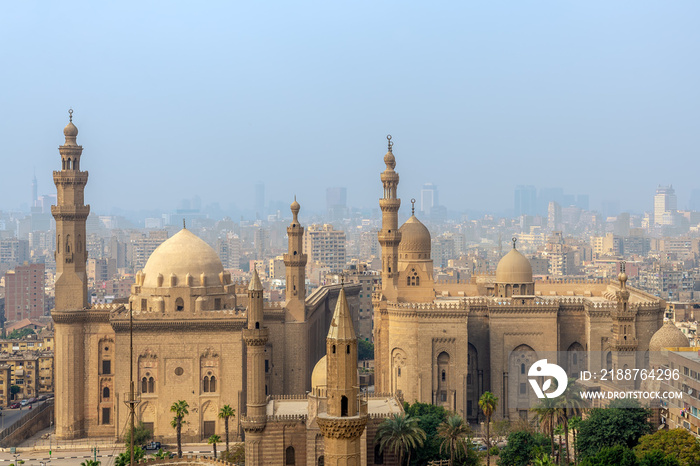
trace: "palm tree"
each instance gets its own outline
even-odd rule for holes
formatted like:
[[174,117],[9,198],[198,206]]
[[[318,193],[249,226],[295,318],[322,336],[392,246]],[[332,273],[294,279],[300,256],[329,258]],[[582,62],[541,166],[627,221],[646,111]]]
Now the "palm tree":
[[226,451],[229,451],[229,418],[235,417],[235,410],[231,406],[227,404],[222,407],[219,412],[218,415],[219,418],[224,419],[225,429]]
[[169,458],[169,454],[161,448],[153,455],[153,456],[158,459],[167,459]]
[[393,453],[399,455],[399,465],[403,465],[403,461],[404,453],[408,453],[408,463],[410,464],[411,449],[417,446],[422,446],[426,438],[426,433],[418,425],[418,418],[413,418],[403,413],[397,413],[388,417],[379,425],[375,439],[379,444],[380,451],[384,451],[388,449]]
[[576,440],[578,428],[582,421],[582,417],[578,415],[571,417],[568,421],[568,425],[571,429],[573,434],[574,448],[573,447],[574,455],[574,464],[576,464],[577,458],[577,453]]
[[487,466],[491,465],[490,464],[490,423],[491,417],[495,411],[498,403],[498,398],[488,391],[483,393],[478,402],[479,406],[482,410],[486,418],[486,430],[487,462]]
[[213,445],[213,455],[215,460],[217,456],[216,445],[218,443],[220,443],[221,439],[219,435],[215,434],[208,438],[208,443]]
[[173,404],[170,409],[171,412],[175,413],[175,417],[171,422],[171,426],[176,429],[177,441],[177,449],[178,457],[181,458],[182,456],[181,437],[181,430],[182,426],[186,421],[183,420],[184,417],[189,414],[187,409],[189,406],[187,402],[183,400],[179,400]]
[[569,448],[569,418],[572,416],[580,416],[586,406],[586,402],[581,398],[579,389],[575,385],[576,379],[570,378],[568,382],[567,387],[563,394],[557,398],[559,402],[561,410],[561,416],[565,433],[565,442],[567,458],[567,463],[570,463]]
[[554,433],[555,427],[562,415],[562,409],[559,401],[551,398],[542,398],[531,410],[536,413],[540,428],[544,433],[550,435],[551,445],[551,452],[549,456],[554,457]]
[[472,431],[462,417],[457,414],[451,415],[437,427],[438,436],[443,439],[440,446],[440,451],[449,449],[450,455],[450,466],[454,466],[455,453],[462,451],[466,454],[466,438]]

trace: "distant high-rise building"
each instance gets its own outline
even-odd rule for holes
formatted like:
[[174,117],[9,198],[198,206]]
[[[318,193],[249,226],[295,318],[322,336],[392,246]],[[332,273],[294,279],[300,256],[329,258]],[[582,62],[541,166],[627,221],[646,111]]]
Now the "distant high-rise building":
[[674,218],[677,208],[677,198],[675,192],[672,186],[659,186],[654,197],[654,224],[659,225],[674,225]]
[[690,210],[695,211],[700,211],[700,189],[693,189],[691,192],[690,200],[689,205]]
[[339,219],[344,217],[347,212],[347,189],[344,187],[332,187],[326,189],[326,204],[328,216],[332,219]]
[[334,230],[332,225],[328,224],[322,225],[311,225],[306,229],[303,240],[303,249],[308,257],[308,264],[320,264],[329,267],[332,272],[340,272],[345,268],[346,262],[346,235],[344,231]]
[[265,184],[261,182],[255,185],[255,215],[256,219],[261,219],[265,217]]
[[560,228],[562,216],[562,211],[561,207],[557,202],[551,201],[548,206],[548,223],[547,225],[550,230],[557,230]]
[[38,193],[37,180],[35,175],[33,176],[32,185],[32,202],[31,206],[36,208],[37,204],[38,198]]
[[6,321],[13,322],[27,318],[34,319],[44,315],[45,300],[44,296],[45,280],[45,267],[43,263],[37,264],[28,264],[17,266],[14,271],[8,271],[5,275],[6,297],[6,302],[5,313]]
[[576,206],[582,209],[583,210],[589,210],[589,195],[585,194],[578,194],[576,198]]
[[11,238],[0,240],[0,264],[5,264],[11,267],[22,263],[29,260],[30,256],[29,245],[29,240],[22,240],[15,237]]
[[439,205],[438,195],[438,191],[437,186],[432,183],[425,183],[421,191],[421,211],[426,215],[431,215],[432,209]]
[[522,215],[528,215],[532,216],[536,215],[536,204],[537,198],[536,187],[529,185],[528,186],[520,185],[515,188],[514,197],[514,213],[516,217],[520,217]]

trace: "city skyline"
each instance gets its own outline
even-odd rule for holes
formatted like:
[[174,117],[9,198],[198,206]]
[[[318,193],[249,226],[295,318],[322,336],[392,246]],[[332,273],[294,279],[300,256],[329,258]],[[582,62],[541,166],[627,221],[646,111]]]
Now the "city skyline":
[[[385,134],[393,134],[406,199],[418,198],[425,182],[440,186],[441,200],[449,210],[505,212],[513,207],[513,191],[518,185],[563,186],[575,193],[589,193],[591,209],[600,210],[604,201],[619,199],[621,211],[651,211],[654,188],[673,183],[682,209],[698,185],[690,172],[677,169],[694,161],[698,68],[686,59],[699,35],[690,19],[699,6],[686,1],[662,6],[649,2],[636,3],[634,9],[601,3],[583,6],[549,3],[535,7],[513,4],[507,6],[451,4],[425,9],[416,4],[365,4],[357,7],[222,5],[138,5],[136,15],[128,5],[97,5],[75,2],[73,8],[12,4],[2,20],[2,38],[13,46],[2,52],[9,70],[2,122],[8,135],[3,160],[13,168],[3,172],[0,195],[3,210],[19,208],[29,197],[29,185],[35,169],[40,194],[51,193],[51,170],[57,169],[53,155],[72,106],[91,174],[101,181],[86,188],[96,212],[108,213],[113,209],[173,209],[181,199],[200,195],[203,203],[235,204],[241,210],[260,180],[266,184],[266,199],[289,202],[295,194],[308,209],[322,211],[326,187],[347,186],[348,206],[375,208],[381,194],[374,184],[386,147]],[[242,173],[260,173],[253,178],[236,179]]]

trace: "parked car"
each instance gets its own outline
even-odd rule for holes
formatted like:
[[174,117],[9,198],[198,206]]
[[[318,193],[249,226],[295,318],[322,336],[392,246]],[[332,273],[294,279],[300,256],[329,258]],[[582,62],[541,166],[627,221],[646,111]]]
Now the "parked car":
[[9,406],[10,409],[16,409],[21,407],[20,403],[14,403]]
[[146,450],[158,450],[161,448],[161,444],[162,443],[153,441],[143,446],[145,447],[142,447]]
[[20,405],[23,407],[28,405],[29,404],[29,400],[27,399],[23,399],[22,401],[21,399]]
[[42,396],[38,397],[38,401],[43,401],[48,399],[48,395],[40,395]]
[[38,401],[38,399],[34,397],[32,399],[31,397],[28,401],[29,404],[32,404]]

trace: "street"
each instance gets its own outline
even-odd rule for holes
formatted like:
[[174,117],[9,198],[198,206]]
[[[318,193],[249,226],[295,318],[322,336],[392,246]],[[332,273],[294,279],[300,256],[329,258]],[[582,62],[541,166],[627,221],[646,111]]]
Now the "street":
[[[50,459],[49,465],[53,466],[74,465],[78,465],[86,460],[94,458],[92,450],[81,450],[75,451],[60,450],[53,451],[51,457],[49,457],[48,451],[23,452],[18,455],[18,459],[24,462],[24,466],[40,466],[47,463],[47,460]],[[120,453],[124,451],[123,446],[120,445],[115,451],[98,451],[96,460],[101,461],[101,466],[108,466],[114,463],[114,458]],[[15,454],[0,452],[0,465],[12,463],[15,461]],[[212,452],[211,448],[193,451],[183,448],[183,455],[188,455],[193,454],[210,456]],[[149,451],[149,455],[155,453]]]

